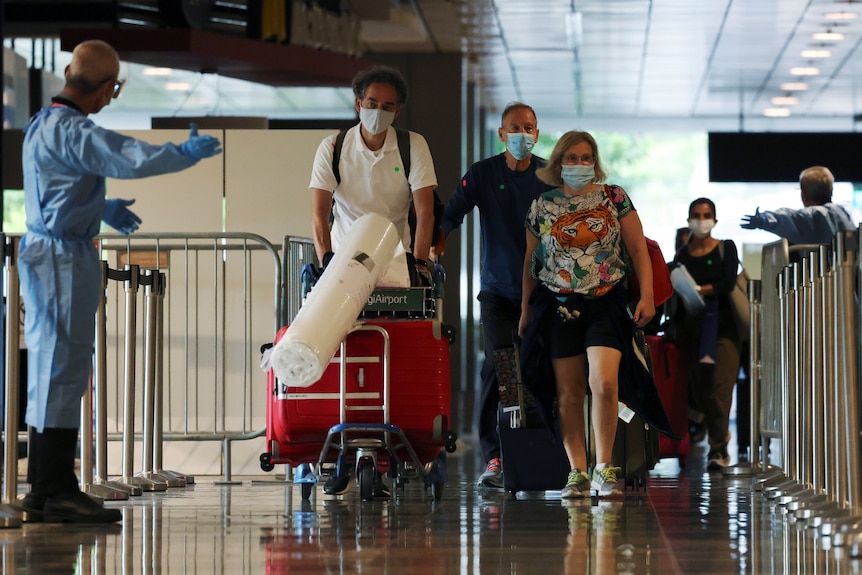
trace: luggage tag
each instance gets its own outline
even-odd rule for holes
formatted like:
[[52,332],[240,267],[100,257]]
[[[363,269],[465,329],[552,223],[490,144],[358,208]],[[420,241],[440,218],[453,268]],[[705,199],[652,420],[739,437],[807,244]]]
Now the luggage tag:
[[630,423],[636,413],[623,403],[618,401],[618,415],[619,419],[623,420],[626,424]]

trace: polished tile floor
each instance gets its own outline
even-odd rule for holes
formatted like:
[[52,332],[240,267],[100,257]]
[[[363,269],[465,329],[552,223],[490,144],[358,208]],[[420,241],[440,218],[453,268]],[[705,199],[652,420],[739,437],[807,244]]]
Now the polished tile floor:
[[165,575],[350,574],[684,574],[774,573],[843,574],[862,570],[845,548],[833,548],[813,530],[793,521],[779,507],[751,488],[751,480],[731,479],[703,472],[704,445],[696,446],[685,471],[675,461],[663,460],[651,476],[646,494],[615,501],[565,503],[557,493],[509,495],[483,492],[473,486],[481,466],[471,450],[450,458],[449,481],[441,501],[433,501],[418,484],[409,484],[405,494],[395,501],[361,503],[354,487],[343,497],[324,496],[318,489],[309,501],[302,501],[298,489],[272,475],[249,478],[234,486],[216,485],[213,478],[198,477],[195,485],[137,497],[121,503],[108,503],[123,510],[123,523],[110,526],[85,526],[30,524],[0,531],[3,574],[161,574]]

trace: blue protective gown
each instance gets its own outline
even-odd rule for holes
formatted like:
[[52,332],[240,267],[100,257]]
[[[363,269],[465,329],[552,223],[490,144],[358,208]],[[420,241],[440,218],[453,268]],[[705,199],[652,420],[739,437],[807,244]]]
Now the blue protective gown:
[[801,209],[781,208],[774,211],[764,211],[760,213],[763,219],[763,223],[760,227],[788,240],[791,245],[806,244],[829,244],[838,231],[853,231],[856,226],[847,210],[841,206],[829,202],[823,205],[809,206]]
[[69,100],[55,97],[53,106],[43,109],[32,118],[27,126],[23,150],[23,164],[27,231],[20,244],[18,261],[21,289],[25,307],[25,339],[28,349],[28,396],[26,422],[41,432],[46,428],[78,428],[81,399],[89,383],[92,361],[96,312],[102,291],[100,265],[93,239],[99,232],[106,195],[105,178],[137,178],[182,170],[196,163],[172,143],[155,146],[97,126]]

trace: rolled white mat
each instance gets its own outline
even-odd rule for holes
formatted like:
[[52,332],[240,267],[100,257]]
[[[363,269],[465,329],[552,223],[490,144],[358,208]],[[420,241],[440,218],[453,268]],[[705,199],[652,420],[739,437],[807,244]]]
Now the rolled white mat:
[[679,295],[687,312],[692,315],[696,315],[702,312],[706,306],[703,298],[697,290],[697,284],[683,264],[678,264],[672,271],[670,275],[672,284],[675,292]]
[[374,288],[378,279],[392,259],[400,238],[395,226],[383,216],[374,213],[364,215],[355,222],[329,264],[282,338],[272,349],[270,364],[277,377],[288,386],[307,387],[319,380],[329,362],[355,322]]

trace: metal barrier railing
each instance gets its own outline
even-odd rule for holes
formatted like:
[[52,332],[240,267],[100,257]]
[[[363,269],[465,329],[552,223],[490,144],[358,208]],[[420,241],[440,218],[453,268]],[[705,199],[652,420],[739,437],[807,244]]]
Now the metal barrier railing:
[[[834,545],[849,545],[851,556],[862,556],[862,485],[860,477],[859,369],[858,364],[861,325],[859,308],[860,270],[859,265],[860,231],[837,233],[832,245],[789,246],[784,240],[765,245],[763,249],[761,283],[752,293],[751,373],[753,394],[761,401],[752,428],[753,461],[760,459],[760,476],[756,482],[766,498],[786,508],[787,514],[831,537]],[[781,440],[779,467],[770,467],[770,439]]]
[[[162,437],[168,441],[222,441],[222,481],[231,482],[231,442],[259,437],[265,433],[266,396],[256,358],[262,342],[269,341],[282,322],[284,301],[283,273],[278,249],[263,237],[247,233],[202,233],[198,234],[136,234],[132,236],[104,235],[98,238],[101,255],[114,268],[137,265],[166,274],[166,288],[163,303],[163,323],[164,357],[158,362],[163,368],[160,402],[164,413],[157,420]],[[119,342],[121,307],[125,297],[120,286],[109,284],[108,289],[108,351],[107,374],[119,381],[122,365]],[[121,439],[121,396],[115,387],[109,387],[107,401],[109,426],[107,438],[115,441]]]
[[301,282],[301,271],[304,265],[310,263],[317,263],[313,240],[307,238],[291,236],[285,236],[282,245],[283,262],[282,269],[284,273],[282,284],[284,285],[284,297],[283,314],[280,318],[280,327],[291,323],[301,307],[303,292]]
[[[145,408],[133,415],[136,428],[142,429],[141,423],[154,427],[145,431],[168,441],[222,441],[221,471],[225,482],[231,482],[231,442],[259,437],[265,433],[266,395],[256,359],[261,342],[269,341],[282,322],[285,296],[279,250],[261,236],[245,233],[202,233],[198,234],[166,234],[104,235],[97,238],[101,256],[117,269],[131,264],[155,270],[151,273],[164,278],[165,290],[156,296],[162,320],[155,324],[164,347],[155,363],[136,367],[147,380],[155,378],[162,383],[154,388],[155,397],[140,397],[148,410],[151,401],[161,416],[150,420]],[[121,308],[126,300],[123,285],[109,284],[107,292],[106,361],[95,370],[112,381],[124,381],[128,355],[140,354],[152,335],[139,338],[134,350],[124,349]],[[7,399],[6,434],[26,442],[26,432],[11,433],[9,425],[18,425],[17,397],[10,397],[18,388],[18,321],[7,321],[5,374]],[[123,394],[117,385],[110,385],[103,399],[109,425],[103,442],[95,444],[95,459],[105,451],[107,441],[120,441],[129,425],[124,425]],[[18,237],[8,237],[5,242],[6,316],[18,318],[16,253]],[[4,503],[14,503],[17,492],[17,447],[13,441],[5,441],[6,463],[4,477]],[[159,441],[152,445],[152,467],[144,466],[144,472],[161,470],[162,454]],[[85,445],[81,455],[93,460],[92,445]],[[92,471],[90,464],[81,476],[87,480]],[[139,442],[145,434],[136,433],[132,439]],[[149,303],[140,313],[152,313]],[[145,394],[146,385],[134,393]],[[0,506],[0,527],[4,526]],[[90,410],[87,419],[96,418]]]

